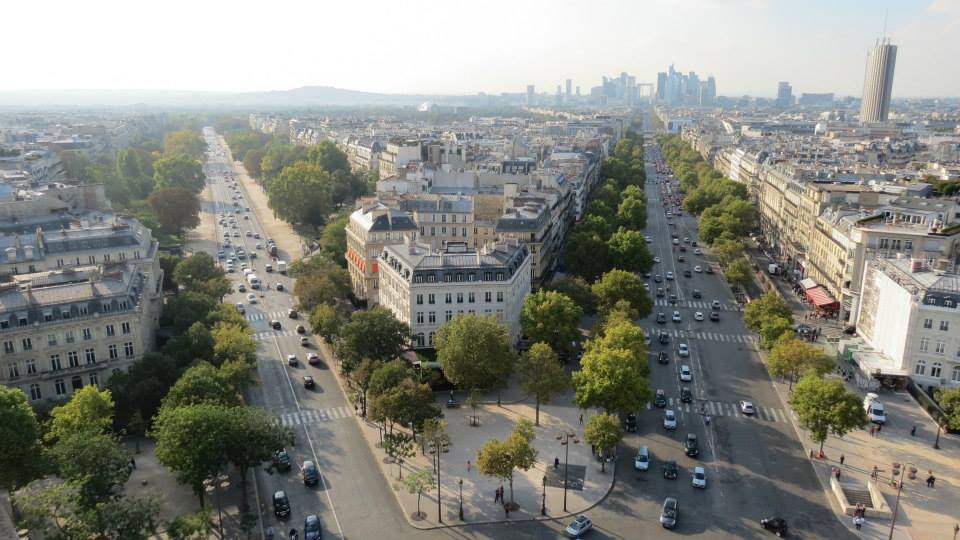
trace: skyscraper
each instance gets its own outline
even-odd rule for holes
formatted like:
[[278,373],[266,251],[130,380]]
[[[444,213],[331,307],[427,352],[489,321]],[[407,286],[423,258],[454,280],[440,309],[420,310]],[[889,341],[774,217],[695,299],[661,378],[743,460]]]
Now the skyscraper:
[[527,85],[526,90],[526,98],[525,102],[526,106],[533,106],[535,103],[535,85]]
[[897,47],[890,44],[888,37],[876,42],[875,47],[868,52],[865,72],[863,93],[860,116],[861,123],[882,122],[887,121],[891,97]]
[[777,97],[776,100],[776,107],[783,108],[791,107],[793,103],[792,87],[788,81],[782,81],[778,83]]
[[661,102],[666,101],[668,80],[666,72],[658,72],[657,77],[656,99]]
[[569,103],[572,97],[572,87],[573,89],[572,79],[566,79],[565,84],[566,85],[565,89],[565,93],[566,99]]

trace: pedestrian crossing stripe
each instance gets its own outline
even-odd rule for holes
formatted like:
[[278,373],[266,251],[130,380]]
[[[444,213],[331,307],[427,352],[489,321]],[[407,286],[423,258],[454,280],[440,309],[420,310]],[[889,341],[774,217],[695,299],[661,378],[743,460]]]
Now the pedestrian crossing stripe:
[[[752,416],[741,413],[738,403],[710,401],[698,401],[703,407],[703,413],[717,417],[728,417],[751,418],[771,422],[788,422],[788,413],[780,408],[754,406],[755,412]],[[701,415],[700,405],[696,403],[683,403],[679,398],[671,397],[667,399],[667,408],[671,409],[678,413]],[[653,409],[652,403],[647,403],[647,410]]]
[[350,417],[355,415],[355,409],[346,406],[321,409],[304,409],[298,412],[281,414],[279,418],[280,423],[285,426],[292,426],[319,423]]
[[750,334],[726,334],[714,332],[702,331],[696,331],[664,327],[650,327],[646,329],[650,338],[664,332],[675,338],[686,339],[694,339],[734,343],[740,343],[751,344],[756,342],[757,338]]
[[282,330],[278,331],[269,331],[259,332],[254,334],[254,339],[258,341],[268,340],[274,337],[283,337],[298,336],[297,332],[294,330]]
[[[718,310],[712,307],[711,302],[694,300],[690,301],[680,301],[676,303],[671,303],[668,299],[660,298],[655,298],[655,305],[661,307],[687,308],[691,309],[708,310]],[[739,305],[721,304],[719,311],[739,311]]]
[[262,320],[269,318],[278,320],[287,316],[287,312],[278,311],[274,311],[276,312],[264,313],[264,312],[248,314],[246,317],[247,320],[252,322]]

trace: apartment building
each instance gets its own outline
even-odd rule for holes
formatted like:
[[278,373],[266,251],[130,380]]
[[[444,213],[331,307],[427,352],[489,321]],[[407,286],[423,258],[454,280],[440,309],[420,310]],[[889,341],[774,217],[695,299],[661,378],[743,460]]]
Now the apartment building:
[[387,178],[396,175],[410,162],[423,160],[422,152],[423,146],[421,141],[417,140],[390,140],[379,154],[378,169],[380,178]]
[[478,250],[473,249],[463,242],[450,242],[441,250],[433,250],[429,245],[410,242],[385,246],[379,258],[380,276],[379,303],[391,311],[397,318],[411,327],[415,348],[433,347],[437,330],[446,322],[459,315],[470,314],[496,317],[507,329],[514,344],[521,337],[520,314],[524,299],[531,289],[530,272],[530,254],[526,246],[515,240],[490,244]]
[[346,227],[347,252],[346,256],[353,294],[358,301],[365,302],[371,307],[380,300],[377,293],[379,276],[379,257],[385,246],[415,240],[419,228],[407,212],[391,208],[377,201],[365,203],[352,213]]
[[0,360],[0,384],[22,389],[33,404],[65,400],[75,391],[86,385],[102,386],[114,374],[126,369],[152,347],[162,306],[162,275],[157,258],[150,272],[121,262],[69,268],[13,276],[0,284],[0,340],[3,344]]
[[378,141],[373,139],[350,137],[347,141],[344,150],[353,171],[379,171],[379,156],[384,146]]

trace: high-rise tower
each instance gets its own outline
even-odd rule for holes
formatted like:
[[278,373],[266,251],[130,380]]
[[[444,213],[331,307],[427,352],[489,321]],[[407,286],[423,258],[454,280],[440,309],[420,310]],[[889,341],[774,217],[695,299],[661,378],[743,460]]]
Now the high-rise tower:
[[875,47],[868,52],[865,73],[860,118],[861,123],[883,122],[887,120],[891,98],[897,47],[890,44],[888,37],[877,41]]

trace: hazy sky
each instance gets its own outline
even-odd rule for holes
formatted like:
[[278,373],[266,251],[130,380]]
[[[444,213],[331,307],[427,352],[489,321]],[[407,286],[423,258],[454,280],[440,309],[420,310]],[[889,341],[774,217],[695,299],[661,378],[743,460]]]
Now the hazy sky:
[[389,93],[476,93],[522,92],[527,84],[551,92],[568,77],[586,93],[603,75],[634,74],[639,82],[655,82],[657,72],[674,63],[678,70],[715,75],[719,94],[773,95],[780,79],[792,82],[796,96],[805,91],[860,95],[866,51],[883,32],[884,10],[889,7],[887,34],[899,47],[893,96],[960,96],[960,0],[554,0],[550,1],[290,0],[48,0],[46,2],[4,1],[3,41],[5,45],[0,90],[81,89],[280,90],[315,84]]

